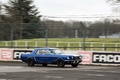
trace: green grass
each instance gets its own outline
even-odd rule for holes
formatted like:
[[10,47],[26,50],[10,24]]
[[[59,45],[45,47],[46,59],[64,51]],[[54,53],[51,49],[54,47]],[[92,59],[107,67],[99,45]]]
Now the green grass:
[[[112,42],[116,42],[120,43],[120,38],[86,38],[86,42],[109,42],[107,43]],[[51,43],[51,41],[62,42],[82,42],[84,40],[81,38],[50,38],[48,39]],[[15,40],[16,41],[45,41],[47,39],[43,38],[38,38],[36,39],[29,39]]]
[[[82,47],[82,45],[83,39],[81,38],[49,38],[48,41],[48,46],[51,47]],[[104,46],[109,47],[116,47],[116,43],[118,48],[119,46],[120,48],[120,39],[118,38],[100,38],[102,39],[98,38],[86,38],[86,47],[103,47],[103,42],[104,44]],[[14,40],[13,42],[13,46],[17,46],[22,47],[26,46],[33,47],[45,47],[46,45],[46,39],[44,38],[38,38],[40,39],[36,38],[38,39],[30,39]],[[11,41],[6,42],[8,43],[4,42],[0,42],[0,46],[7,46],[5,45],[9,46],[11,45]],[[90,48],[85,49],[88,50],[95,50],[100,51],[104,49],[102,48],[96,48],[92,49]],[[120,51],[119,47],[118,49],[111,48],[107,48],[108,51],[112,51],[116,50]],[[70,48],[76,50],[80,49],[80,50],[83,48]],[[17,41],[17,45],[16,43]]]

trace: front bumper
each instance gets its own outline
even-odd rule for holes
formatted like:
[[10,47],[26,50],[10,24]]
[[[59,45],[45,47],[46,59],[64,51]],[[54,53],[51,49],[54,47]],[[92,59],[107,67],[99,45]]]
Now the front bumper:
[[81,60],[64,60],[65,64],[78,64],[83,61]]

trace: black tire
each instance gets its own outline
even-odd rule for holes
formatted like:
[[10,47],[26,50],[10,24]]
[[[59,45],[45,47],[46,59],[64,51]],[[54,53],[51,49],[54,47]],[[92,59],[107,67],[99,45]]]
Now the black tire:
[[45,63],[43,63],[42,66],[46,67],[48,65]]
[[65,65],[64,61],[60,59],[56,61],[58,62],[57,63],[58,67],[64,67]]
[[78,62],[77,64],[71,64],[72,67],[77,67],[78,66]]
[[27,58],[27,62],[28,66],[34,66],[34,64],[35,64],[33,59],[29,58],[28,60]]

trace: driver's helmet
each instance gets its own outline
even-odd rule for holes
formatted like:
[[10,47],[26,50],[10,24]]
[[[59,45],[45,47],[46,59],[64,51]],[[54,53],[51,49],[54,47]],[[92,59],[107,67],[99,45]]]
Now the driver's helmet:
[[51,52],[48,50],[43,50],[42,53],[45,54],[49,54]]

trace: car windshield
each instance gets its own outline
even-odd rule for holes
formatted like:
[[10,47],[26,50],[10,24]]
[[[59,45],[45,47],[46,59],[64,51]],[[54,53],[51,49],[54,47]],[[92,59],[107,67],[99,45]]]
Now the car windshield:
[[50,53],[57,54],[63,54],[63,52],[61,50],[57,49],[50,49]]

